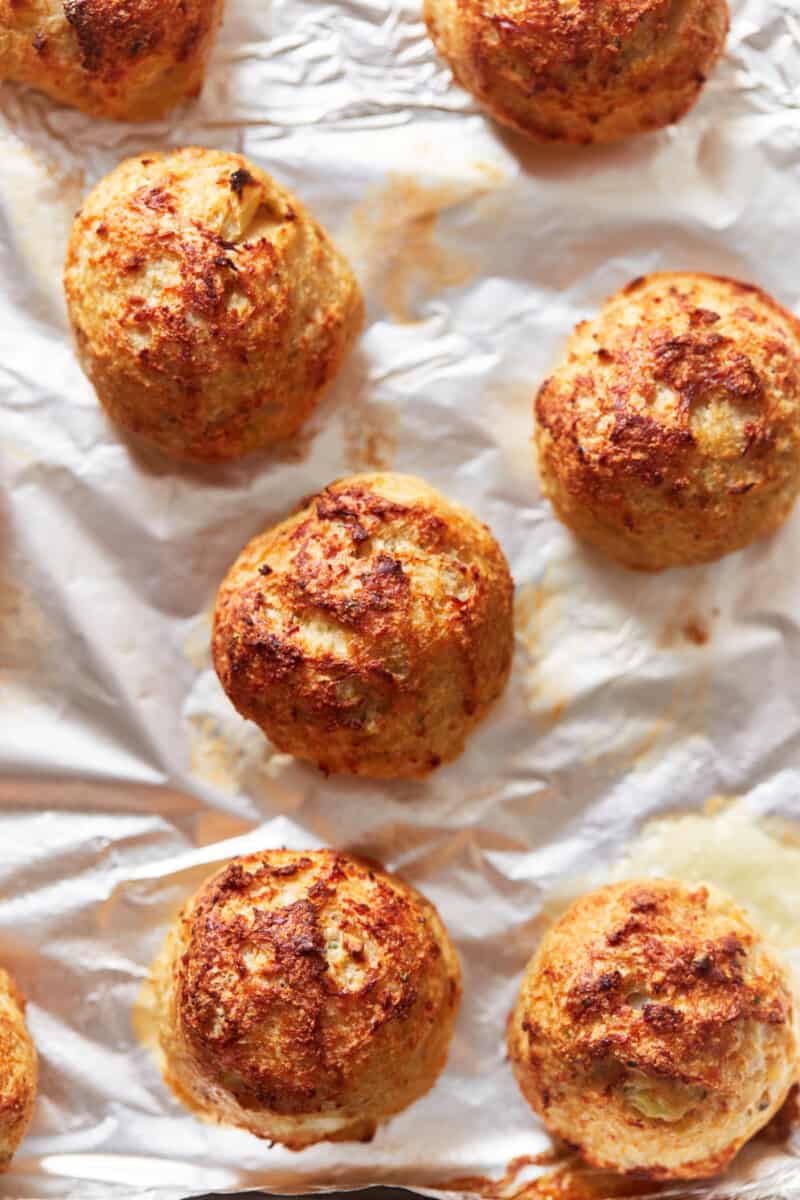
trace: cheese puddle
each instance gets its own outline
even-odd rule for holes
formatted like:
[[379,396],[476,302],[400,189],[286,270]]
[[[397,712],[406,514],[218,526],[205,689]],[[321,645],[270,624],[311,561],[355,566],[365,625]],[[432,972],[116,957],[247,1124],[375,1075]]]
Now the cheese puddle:
[[789,824],[756,816],[744,801],[725,801],[717,799],[708,803],[704,812],[651,820],[630,845],[623,859],[612,872],[613,880],[652,876],[672,877],[687,883],[712,883],[728,893],[743,908],[747,910],[760,930],[774,945],[798,955],[796,966],[800,969],[800,829],[794,830]]

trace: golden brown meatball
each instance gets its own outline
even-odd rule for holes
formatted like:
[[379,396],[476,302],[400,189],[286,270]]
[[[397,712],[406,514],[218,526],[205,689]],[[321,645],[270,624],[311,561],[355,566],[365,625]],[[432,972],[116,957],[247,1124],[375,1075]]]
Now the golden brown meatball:
[[253,540],[240,555],[221,587],[217,601],[213,637],[214,662],[223,686],[239,713],[258,724],[278,749],[318,764],[323,770],[381,778],[419,777],[461,753],[467,736],[506,686],[512,654],[512,584],[506,560],[487,527],[417,478],[389,473],[359,475],[333,483],[292,517]]
[[495,119],[539,141],[583,143],[606,142],[658,128],[679,120],[696,102],[706,78],[722,52],[729,23],[727,0],[425,0],[424,11],[431,36],[461,85],[471,92]]
[[315,852],[267,851],[234,860],[208,880],[184,908],[154,968],[157,1018],[167,1080],[183,1102],[207,1118],[230,1124],[296,1149],[324,1140],[369,1140],[380,1124],[428,1092],[445,1065],[460,997],[460,972],[456,955],[435,908],[411,887],[374,864],[325,850]]
[[650,571],[714,560],[774,531],[789,514],[800,486],[800,322],[757,287],[707,275],[663,273],[636,280],[608,301],[597,317],[578,326],[568,345],[565,360],[542,386],[536,401],[538,455],[542,485],[557,514],[575,533],[628,567]]
[[67,256],[64,288],[81,361],[110,417],[170,456],[208,462],[233,458],[296,433],[338,372],[364,317],[361,293],[348,265],[302,204],[241,155],[191,148],[167,154],[146,154],[124,162],[92,190],[75,220]]
[[223,0],[85,0],[0,0],[0,78],[30,84],[53,98],[95,116],[121,120],[145,120],[160,116],[177,103],[200,92],[208,59],[222,15]]
[[24,1016],[25,1001],[7,972],[0,968],[0,1172],[6,1170],[31,1121],[37,1088],[37,1058],[35,1049],[27,1029]]
[[662,880],[633,881],[601,888],[577,901],[545,937],[524,978],[508,1031],[509,1054],[523,1094],[551,1131],[576,1146],[591,1165],[654,1179],[705,1177],[723,1170],[744,1143],[779,1110],[798,1073],[796,1016],[785,972],[733,901],[715,889]]

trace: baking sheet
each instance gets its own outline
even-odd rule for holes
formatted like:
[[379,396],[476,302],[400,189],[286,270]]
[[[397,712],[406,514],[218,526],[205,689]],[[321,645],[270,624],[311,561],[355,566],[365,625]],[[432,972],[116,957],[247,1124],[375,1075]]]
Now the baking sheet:
[[[503,1028],[521,971],[547,918],[571,887],[613,874],[649,818],[699,809],[714,794],[743,795],[748,817],[800,818],[800,512],[773,539],[714,566],[640,579],[577,547],[541,500],[530,447],[532,396],[575,322],[633,276],[656,269],[705,269],[759,282],[788,306],[800,309],[796,199],[800,185],[800,20],[793,0],[734,0],[729,50],[697,109],[676,128],[609,149],[538,149],[486,122],[434,55],[414,0],[231,0],[203,99],[164,122],[130,128],[88,119],[10,84],[0,87],[0,950],[29,997],[29,1020],[41,1054],[41,1091],[34,1125],[0,1191],[19,1200],[72,1197],[177,1200],[192,1193],[261,1187],[288,1192],[393,1182],[432,1192],[461,1177],[502,1177],[513,1158],[545,1152],[549,1143],[519,1096],[502,1052]],[[130,1015],[170,915],[201,876],[229,855],[275,845],[304,848],[325,843],[375,854],[418,886],[440,907],[463,960],[466,993],[448,1068],[433,1093],[384,1128],[371,1145],[321,1146],[298,1155],[195,1120],[168,1093]],[[185,143],[239,149],[298,192],[349,253],[368,294],[368,328],[338,384],[299,439],[280,451],[218,468],[182,468],[128,446],[105,420],[71,350],[59,281],[67,231],[83,191],[127,154]],[[329,778],[276,753],[229,708],[209,664],[208,628],[215,587],[245,541],[334,477],[373,465],[417,473],[486,519],[506,550],[518,587],[518,645],[511,687],[458,762],[422,782],[379,785]],[[708,1196],[790,1197],[800,1191],[800,1145],[761,1141]]]

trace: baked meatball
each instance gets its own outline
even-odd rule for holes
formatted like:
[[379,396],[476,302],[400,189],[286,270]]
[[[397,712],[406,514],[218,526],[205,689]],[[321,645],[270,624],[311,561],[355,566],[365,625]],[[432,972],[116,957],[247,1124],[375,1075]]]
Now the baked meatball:
[[31,1121],[37,1086],[37,1058],[34,1046],[26,1026],[24,1014],[25,1001],[7,971],[0,969],[0,1172],[6,1170]]
[[606,142],[666,126],[680,119],[696,102],[706,78],[722,52],[729,23],[727,0],[425,0],[424,11],[431,36],[461,85],[471,92],[495,119],[539,141],[579,143]]
[[198,94],[202,87],[206,65],[222,15],[224,0],[89,0],[0,0],[0,78],[32,85],[58,101],[75,107],[93,116],[134,121],[159,117],[181,100]]
[[458,959],[435,908],[412,888],[375,864],[326,850],[304,853],[280,850],[235,859],[206,882],[184,908],[152,972],[160,1040],[166,1078],[181,1100],[206,1118],[237,1126],[294,1149],[325,1140],[369,1140],[381,1124],[430,1090],[446,1061],[461,992]]
[[636,280],[608,301],[597,317],[578,326],[568,345],[565,359],[541,388],[536,403],[538,456],[542,484],[559,517],[577,534],[626,566],[648,571],[715,560],[775,530],[789,514],[800,486],[800,322],[757,287],[707,275],[664,273]]
[[192,147],[168,154],[146,154],[122,163],[93,189],[75,220],[67,254],[65,284],[68,307],[81,361],[109,415],[127,430],[176,458],[210,462],[233,458],[296,433],[337,373],[360,327],[363,314],[361,293],[346,261],[298,200],[241,155]]
[[743,914],[725,894],[704,885],[690,888],[672,880],[630,881],[601,888],[577,901],[545,937],[528,967],[509,1026],[508,1051],[523,1094],[551,1131],[574,1145],[591,1165],[653,1179],[705,1177],[723,1170],[744,1143],[772,1118],[785,1099],[798,1073],[796,1018],[787,976]]
[[509,673],[512,650],[512,583],[505,558],[487,527],[417,478],[389,473],[359,475],[333,483],[286,521],[251,541],[232,567],[218,594],[213,633],[213,658],[222,685],[239,713],[259,725],[277,749],[314,762],[325,771],[382,778],[420,777],[461,753],[467,736],[504,688]]

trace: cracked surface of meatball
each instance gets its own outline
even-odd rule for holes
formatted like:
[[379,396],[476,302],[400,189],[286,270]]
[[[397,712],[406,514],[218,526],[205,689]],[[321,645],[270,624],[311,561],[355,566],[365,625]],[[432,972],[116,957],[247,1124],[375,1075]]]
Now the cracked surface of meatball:
[[569,341],[563,361],[543,384],[536,400],[536,441],[542,485],[558,516],[579,536],[630,568],[652,571],[715,560],[775,531],[789,515],[800,487],[800,321],[759,288],[728,279],[693,273],[660,273],[636,280],[606,302],[598,316],[579,325]]
[[36,1094],[38,1072],[36,1051],[25,1022],[25,1001],[10,975],[0,968],[0,1173],[7,1170],[32,1118]]
[[663,127],[680,119],[695,103],[724,46],[729,24],[728,0],[425,0],[425,15],[431,37],[459,83],[471,92],[492,117],[538,141],[581,143],[608,142]]
[[124,429],[168,455],[189,461],[214,462],[234,458],[295,435],[338,373],[361,327],[364,309],[360,291],[347,262],[301,202],[243,156],[192,147],[164,155],[146,153],[123,162],[92,190],[75,219],[64,270],[67,304],[80,360],[109,416]]
[[240,714],[257,723],[278,749],[311,761],[326,771],[383,778],[420,777],[461,753],[467,737],[502,692],[510,670],[513,641],[511,576],[502,552],[486,525],[417,478],[391,473],[358,475],[333,483],[290,518],[252,541],[234,564],[218,592],[213,634],[214,663],[223,687]]
[[545,936],[524,977],[508,1031],[509,1055],[522,1093],[550,1130],[578,1148],[590,1165],[651,1179],[705,1178],[724,1170],[737,1152],[780,1108],[798,1075],[797,1010],[787,971],[734,902],[711,886],[687,887],[671,880],[647,879],[608,885],[579,899]]
[[204,1118],[237,1126],[296,1150],[323,1140],[369,1140],[381,1124],[429,1091],[445,1064],[461,994],[460,970],[456,954],[435,908],[414,889],[375,863],[326,850],[304,852],[269,850],[234,860],[211,877],[185,906],[154,968],[160,1043],[166,1078],[180,1099]]
[[159,118],[180,101],[197,95],[202,89],[207,63],[223,13],[223,0],[4,0],[0,0],[0,78],[28,84],[57,100],[96,117],[135,121]]

